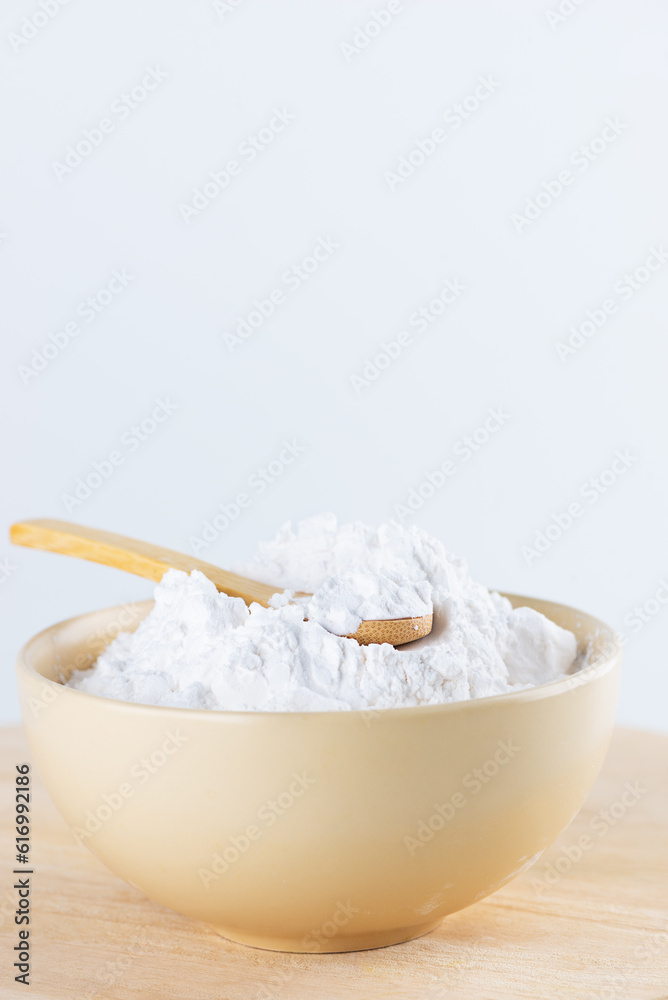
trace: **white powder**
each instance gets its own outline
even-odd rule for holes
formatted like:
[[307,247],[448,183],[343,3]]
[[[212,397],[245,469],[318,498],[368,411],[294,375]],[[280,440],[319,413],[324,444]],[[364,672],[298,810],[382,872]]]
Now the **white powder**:
[[[448,555],[441,543],[417,528],[391,523],[374,529],[358,523],[338,526],[335,516],[327,513],[299,523],[294,530],[289,523],[238,572],[287,590],[315,593],[309,605],[288,603],[291,594],[276,596],[268,609],[220,594],[202,574],[170,570],[155,590],[155,607],[134,633],[118,635],[90,670],[73,672],[69,685],[92,694],[140,703],[214,709],[278,711],[374,709],[448,702],[493,695],[553,681],[574,667],[577,651],[575,637],[530,608],[513,609],[506,599],[471,580],[463,560]],[[405,617],[428,613],[433,601],[434,629],[428,637],[397,649],[387,644],[364,646],[333,633],[354,631],[362,618]]]
[[382,620],[423,616],[432,612],[431,592],[433,588],[427,579],[407,582],[401,574],[392,572],[370,573],[362,567],[356,567],[338,576],[328,577],[309,601],[306,608],[308,620],[318,622],[329,631],[339,635],[349,635],[355,632],[364,620]]

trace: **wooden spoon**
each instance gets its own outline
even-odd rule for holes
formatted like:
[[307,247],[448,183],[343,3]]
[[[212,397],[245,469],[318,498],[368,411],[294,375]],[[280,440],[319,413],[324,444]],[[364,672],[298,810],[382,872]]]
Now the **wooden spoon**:
[[[74,556],[121,569],[158,582],[169,568],[186,571],[198,570],[211,580],[219,591],[229,596],[242,598],[248,605],[254,601],[267,608],[270,599],[280,588],[249,579],[204,562],[193,556],[172,551],[162,547],[109,532],[77,525],[69,522],[47,519],[34,519],[11,525],[10,540],[16,544]],[[355,638],[360,644],[383,643],[398,645],[413,641],[428,634],[432,630],[433,618],[432,613],[419,617],[382,620],[365,620],[349,638]]]

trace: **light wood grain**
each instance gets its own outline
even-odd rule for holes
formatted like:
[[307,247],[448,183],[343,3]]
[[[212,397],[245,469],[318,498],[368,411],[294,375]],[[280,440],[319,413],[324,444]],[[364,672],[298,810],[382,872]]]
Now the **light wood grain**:
[[159,581],[168,569],[173,568],[188,572],[199,570],[213,582],[218,590],[232,597],[240,597],[248,603],[255,601],[266,607],[269,599],[276,591],[275,587],[232,573],[187,554],[177,552],[143,541],[129,538],[118,534],[58,520],[46,519],[36,519],[15,523],[10,530],[10,539],[15,544],[56,552],[111,566],[154,581]]
[[[489,898],[446,919],[437,930],[418,940],[377,951],[332,955],[287,955],[257,950],[230,943],[207,928],[151,902],[112,875],[72,837],[34,774],[34,866],[33,983],[29,992],[33,1000],[186,1000],[344,1000],[592,1000],[666,1000],[668,996],[668,737],[618,729],[602,773],[581,813],[537,865]],[[0,770],[2,814],[0,849],[8,871],[11,861],[10,790],[14,764],[30,758],[21,729],[0,730]],[[0,972],[0,997],[27,996],[25,988],[14,987],[6,956],[15,942],[10,906],[1,909],[4,964]],[[582,835],[592,836],[592,846],[550,887],[545,876],[558,867]],[[627,782],[641,795],[615,820]],[[600,810],[612,810],[614,824],[597,834],[589,824],[604,824]]]
[[355,633],[351,634],[346,638],[354,638],[362,645],[377,643],[388,643],[395,646],[404,644],[414,641],[427,635],[431,632],[433,624],[433,613],[420,617],[383,620],[369,620],[363,621]]

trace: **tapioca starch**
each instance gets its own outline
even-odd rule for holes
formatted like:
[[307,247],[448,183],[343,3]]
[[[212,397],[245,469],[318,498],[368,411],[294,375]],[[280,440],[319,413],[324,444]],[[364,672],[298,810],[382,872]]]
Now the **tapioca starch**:
[[[442,543],[416,527],[391,522],[374,528],[358,523],[342,524],[329,512],[281,528],[273,540],[260,545],[254,556],[236,571],[277,587],[269,609],[218,593],[214,585],[200,573],[169,570],[155,589],[155,607],[134,632],[119,634],[90,670],[73,672],[68,684],[82,691],[118,700],[199,709],[247,711],[349,711],[438,704],[484,697],[549,683],[577,668],[576,637],[529,607],[513,610],[508,600],[471,579],[465,561],[447,553]],[[434,626],[430,636],[397,649],[385,643],[362,646],[346,636],[364,618],[417,617],[433,609]],[[294,592],[314,594],[311,600],[296,601]]]

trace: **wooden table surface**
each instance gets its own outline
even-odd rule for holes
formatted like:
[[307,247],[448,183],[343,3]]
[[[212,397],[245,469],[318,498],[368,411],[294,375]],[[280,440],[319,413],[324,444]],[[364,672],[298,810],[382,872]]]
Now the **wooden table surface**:
[[618,729],[601,775],[578,817],[536,865],[490,898],[445,919],[436,931],[409,943],[372,951],[333,955],[288,955],[247,948],[223,939],[207,927],[159,906],[112,874],[72,837],[33,770],[33,920],[31,925],[32,981],[29,989],[13,981],[11,950],[16,943],[13,839],[13,765],[30,759],[23,732],[19,728],[0,730],[0,840],[5,876],[0,892],[0,932],[3,938],[0,996],[52,1000],[110,1000],[192,998],[199,1000],[325,1000],[373,998],[443,1000],[562,1000],[668,1000],[668,736]]

